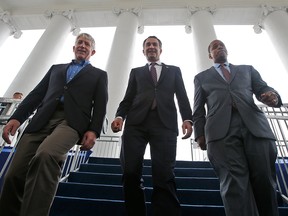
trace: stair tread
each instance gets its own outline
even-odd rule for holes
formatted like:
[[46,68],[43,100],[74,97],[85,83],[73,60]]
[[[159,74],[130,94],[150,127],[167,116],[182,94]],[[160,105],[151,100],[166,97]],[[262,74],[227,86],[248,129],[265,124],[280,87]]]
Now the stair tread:
[[[88,216],[92,215],[111,216],[121,216],[125,215],[124,209],[123,192],[122,184],[121,180],[122,176],[121,168],[119,159],[111,158],[89,158],[89,162],[81,165],[80,169],[76,172],[71,172],[67,182],[60,182],[51,210],[50,216],[78,216],[83,215]],[[182,216],[189,216],[194,215],[209,216],[214,215],[221,216],[225,216],[224,208],[222,204],[219,188],[219,181],[214,172],[209,162],[201,162],[177,161],[175,171],[178,197],[182,208]],[[143,175],[148,215],[152,212],[150,203],[152,191],[151,160],[144,160]],[[288,215],[288,207],[283,206],[279,206],[280,216]],[[70,205],[66,208],[64,208],[65,205]]]

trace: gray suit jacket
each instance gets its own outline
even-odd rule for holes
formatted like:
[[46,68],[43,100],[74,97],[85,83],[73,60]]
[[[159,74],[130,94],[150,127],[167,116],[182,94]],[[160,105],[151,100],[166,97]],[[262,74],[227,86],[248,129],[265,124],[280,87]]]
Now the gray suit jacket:
[[[194,79],[195,90],[194,95],[194,101],[193,118],[195,139],[201,136],[205,136],[206,140],[206,143],[216,140],[224,138],[229,128],[232,109],[232,99],[237,107],[243,121],[249,130],[254,136],[271,139],[275,139],[274,135],[264,114],[254,102],[253,96],[254,94],[259,101],[262,93],[269,91],[273,91],[277,93],[279,101],[276,107],[280,107],[282,103],[280,96],[275,90],[267,85],[262,79],[258,71],[256,71],[251,65],[240,65],[238,66],[230,64],[231,78],[228,84],[218,73],[214,67],[212,67],[196,75]],[[205,106],[207,106],[207,114],[206,111]]]

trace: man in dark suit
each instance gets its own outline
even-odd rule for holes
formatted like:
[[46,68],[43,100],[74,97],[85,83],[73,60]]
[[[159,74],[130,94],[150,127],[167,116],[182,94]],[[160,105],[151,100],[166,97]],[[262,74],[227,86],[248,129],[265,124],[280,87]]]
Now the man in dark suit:
[[[213,60],[214,66],[196,75],[194,80],[195,88],[193,116],[195,139],[203,151],[207,148],[208,156],[220,180],[220,190],[226,213],[227,216],[274,216],[278,215],[277,207],[275,162],[277,154],[274,135],[264,114],[257,106],[254,102],[253,95],[260,101],[268,106],[279,107],[282,105],[281,99],[278,93],[264,82],[258,72],[251,65],[234,65],[227,62],[227,51],[224,43],[219,40],[213,40],[208,47],[209,54],[209,58]],[[225,68],[228,73],[227,79],[222,73],[225,73]],[[206,113],[205,106],[207,106],[207,115]]]
[[99,69],[92,66],[89,61],[90,57],[95,54],[95,41],[89,34],[83,33],[77,36],[75,44],[73,47],[75,58],[71,63],[65,64],[53,65],[41,81],[27,96],[19,106],[8,122],[3,131],[2,137],[8,144],[10,143],[9,134],[14,135],[17,129],[35,110],[37,110],[31,121],[26,128],[19,142],[13,159],[5,177],[5,180],[0,201],[0,216],[45,216],[49,215],[49,210],[54,197],[61,173],[61,168],[66,158],[68,151],[77,143],[82,145],[80,149],[85,150],[91,149],[100,135],[106,111],[106,106],[108,98],[107,87],[107,73]]
[[[153,189],[152,200],[152,212],[154,216],[175,216],[180,215],[180,205],[176,193],[176,189],[174,171],[176,156],[176,146],[178,133],[177,112],[174,100],[176,94],[180,112],[183,121],[182,128],[184,136],[183,139],[189,138],[192,133],[192,113],[182,77],[180,69],[177,67],[165,64],[160,62],[160,55],[162,51],[162,43],[156,36],[149,36],[143,43],[143,52],[149,62],[145,66],[132,69],[130,75],[126,93],[117,110],[116,117],[110,126],[115,133],[121,130],[125,119],[125,127],[122,138],[121,161],[123,172],[123,181],[126,211],[128,216],[142,216],[146,215],[146,211],[144,189],[142,178],[143,157],[147,143],[150,143],[150,148],[152,164]],[[154,82],[150,72],[155,63],[157,78]]]

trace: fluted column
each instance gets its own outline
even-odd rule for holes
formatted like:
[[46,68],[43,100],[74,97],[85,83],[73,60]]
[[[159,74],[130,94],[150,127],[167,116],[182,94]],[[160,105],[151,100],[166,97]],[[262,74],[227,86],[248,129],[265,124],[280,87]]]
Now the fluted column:
[[[50,23],[45,31],[37,43],[29,56],[23,65],[15,78],[4,95],[5,97],[9,97],[16,91],[22,92],[26,96],[37,84],[43,77],[47,71],[54,62],[66,39],[71,30],[74,30],[75,26],[73,22],[73,11],[69,10],[70,11],[52,12],[47,12],[46,14],[47,18],[51,19]],[[71,46],[71,53],[72,51],[72,44]]]
[[257,25],[253,26],[256,33],[261,33],[261,29],[265,29],[280,58],[286,70],[287,73],[288,71],[288,39],[287,41],[288,35],[288,20],[287,7],[278,7],[262,6],[262,17]]
[[213,24],[213,16],[212,18],[213,11],[209,8],[196,8],[188,7],[188,9],[191,14],[190,26],[189,24],[185,27],[186,29],[187,34],[188,33],[192,30],[194,49],[195,53],[196,69],[197,73],[202,71],[212,66],[211,61],[208,57],[208,46],[211,41],[215,39],[216,39],[216,35]]
[[5,11],[4,12],[0,12],[0,47],[6,40],[9,36],[14,35],[14,38],[18,39],[21,35],[22,33],[14,24],[10,16],[9,12]]
[[128,79],[132,64],[133,57],[137,31],[138,27],[138,21],[139,9],[129,9],[127,10],[115,10],[114,12],[118,17],[118,21],[107,64],[106,69],[108,73],[109,91],[109,98],[107,110],[107,116],[109,121],[109,125],[107,134],[112,136],[112,132],[110,128],[110,124],[113,120],[115,116],[116,111],[120,102],[123,98],[127,84]]

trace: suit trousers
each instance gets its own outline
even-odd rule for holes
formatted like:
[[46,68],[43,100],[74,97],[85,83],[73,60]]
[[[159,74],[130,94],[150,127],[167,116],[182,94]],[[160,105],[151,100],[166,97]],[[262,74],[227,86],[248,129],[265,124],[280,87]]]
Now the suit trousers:
[[219,140],[208,143],[208,147],[207,151],[209,159],[215,170],[220,180],[220,191],[223,202],[225,208],[226,216],[278,216],[276,188],[276,179],[275,162],[277,155],[276,145],[274,140],[256,137],[251,134],[243,123],[240,114],[236,111],[232,111],[232,115],[229,132],[224,139]]
[[0,216],[48,216],[50,208],[54,198],[61,174],[61,169],[67,156],[67,153],[79,139],[78,132],[68,126],[66,120],[64,120],[64,110],[57,110],[46,126],[36,133],[29,134],[25,133],[21,138],[17,146],[13,159],[4,179],[4,183],[0,200]]
[[144,187],[142,176],[143,162],[146,147],[149,142],[151,155],[152,167],[153,191],[151,201],[153,216],[176,216],[180,215],[180,205],[176,193],[176,188],[174,170],[175,167],[176,153],[177,133],[166,128],[161,121],[156,110],[150,111],[147,117],[141,125],[125,126],[124,132],[122,138],[122,145],[120,158],[123,172],[123,184],[125,203],[126,212],[128,216],[146,216],[146,211]]

